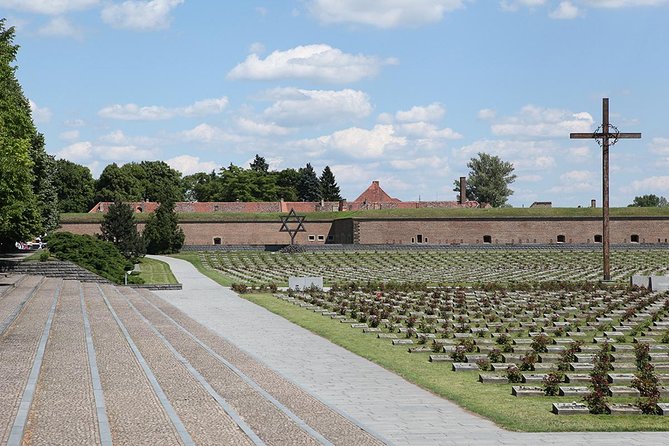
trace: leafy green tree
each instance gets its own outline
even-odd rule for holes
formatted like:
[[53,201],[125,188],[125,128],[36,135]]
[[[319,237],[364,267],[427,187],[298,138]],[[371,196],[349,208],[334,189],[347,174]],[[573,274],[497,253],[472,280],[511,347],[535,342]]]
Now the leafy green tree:
[[[490,155],[485,153],[479,153],[477,158],[473,158],[466,164],[470,171],[467,180],[466,195],[468,200],[478,201],[480,203],[488,203],[494,207],[501,207],[505,205],[508,197],[514,193],[508,186],[515,181],[517,175],[513,174],[514,168],[511,163],[502,161],[499,157]],[[456,179],[454,191],[460,192],[460,184]]]
[[633,203],[627,207],[665,207],[669,205],[665,197],[659,196],[652,194],[646,194],[648,195],[637,196],[634,198]]
[[15,31],[13,27],[5,28],[5,20],[0,18],[0,174],[0,247],[11,247],[15,242],[28,239],[54,227],[57,223],[57,200],[53,193],[50,182],[49,158],[45,151],[43,138],[36,130],[32,121],[30,106],[15,75],[16,68],[14,64],[19,47],[13,43]]
[[269,165],[266,161],[265,158],[260,156],[261,155],[256,154],[254,160],[250,165],[251,170],[258,172],[268,173],[269,169]]
[[88,168],[65,159],[59,159],[55,161],[54,185],[58,198],[58,208],[60,213],[75,212],[81,213],[88,212],[93,205],[95,182]]
[[159,207],[154,213],[150,215],[145,227],[143,234],[146,246],[147,253],[152,254],[168,254],[178,252],[181,248],[185,239],[184,231],[178,225],[178,217],[174,208],[174,201],[162,201]]
[[104,216],[101,225],[101,239],[113,243],[123,256],[129,259],[137,259],[145,254],[145,249],[143,240],[138,233],[133,210],[130,206],[118,201],[109,206],[108,212]]
[[151,201],[159,201],[166,198],[175,201],[182,201],[184,197],[180,187],[181,183],[181,174],[177,170],[173,169],[166,163],[162,161],[142,161],[140,164],[130,163],[121,167],[131,170],[131,174],[137,178],[140,184],[141,193],[144,200]]
[[322,199],[326,201],[338,201],[342,199],[339,188],[336,182],[335,177],[331,170],[329,166],[326,166],[323,171],[321,176],[319,180],[320,182]]
[[274,173],[276,178],[277,192],[279,199],[283,199],[285,201],[299,201],[298,187],[300,178],[300,173],[296,170],[292,168],[287,168],[279,172]]
[[142,193],[140,181],[136,178],[126,169],[122,169],[115,163],[107,165],[96,182],[94,202],[111,201],[142,201]]
[[307,163],[305,167],[299,170],[300,175],[297,190],[298,188],[298,197],[301,201],[310,202],[320,201],[321,197],[321,191],[320,182],[313,168],[310,163]]

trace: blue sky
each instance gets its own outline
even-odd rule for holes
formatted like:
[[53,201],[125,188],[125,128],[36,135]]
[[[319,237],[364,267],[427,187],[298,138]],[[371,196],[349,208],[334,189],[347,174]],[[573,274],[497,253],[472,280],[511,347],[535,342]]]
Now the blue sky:
[[299,167],[310,161],[317,171],[330,164],[345,197],[352,200],[374,179],[391,195],[404,200],[452,200],[453,180],[467,173],[466,162],[480,152],[492,153],[514,164],[518,178],[509,204],[528,207],[533,201],[552,201],[555,206],[587,206],[593,197],[601,204],[601,152],[595,141],[569,141],[569,133],[594,131],[601,121],[601,97],[611,97],[611,122],[623,131],[644,133],[641,140],[623,140],[611,150],[611,205],[626,206],[635,196],[650,193],[669,196],[669,130],[665,105],[669,103],[669,0],[306,0],[284,1],[126,0],[0,0],[0,16],[17,29],[19,77],[39,129],[46,135],[48,153],[89,166],[96,177],[107,163],[162,159],[185,174],[215,169],[232,163],[246,166],[257,152],[267,158],[272,168]]

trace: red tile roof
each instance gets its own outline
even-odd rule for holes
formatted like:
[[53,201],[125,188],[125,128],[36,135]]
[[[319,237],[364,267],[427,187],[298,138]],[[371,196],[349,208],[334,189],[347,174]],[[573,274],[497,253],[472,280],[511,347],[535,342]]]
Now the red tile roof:
[[372,181],[372,183],[357,199],[352,202],[356,203],[360,203],[364,202],[371,203],[380,203],[397,202],[401,202],[401,200],[391,197],[381,188],[378,181]]

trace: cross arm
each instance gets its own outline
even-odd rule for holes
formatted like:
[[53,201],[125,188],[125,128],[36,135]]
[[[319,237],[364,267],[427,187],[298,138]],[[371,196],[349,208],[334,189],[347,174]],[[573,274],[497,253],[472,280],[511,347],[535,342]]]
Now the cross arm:
[[617,135],[618,139],[640,139],[641,137],[641,133],[620,133]]
[[596,133],[570,133],[570,139],[592,139],[601,138],[602,134]]

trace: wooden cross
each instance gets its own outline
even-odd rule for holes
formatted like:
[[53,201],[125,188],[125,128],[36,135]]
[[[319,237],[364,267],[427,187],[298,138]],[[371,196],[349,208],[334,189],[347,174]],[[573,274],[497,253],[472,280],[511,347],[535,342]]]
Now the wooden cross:
[[611,281],[610,266],[609,217],[609,147],[613,145],[620,139],[641,139],[641,133],[622,133],[614,126],[609,123],[609,98],[603,98],[602,125],[593,133],[570,133],[570,139],[596,139],[601,146],[603,151],[603,230],[602,238],[603,254],[603,281]]

